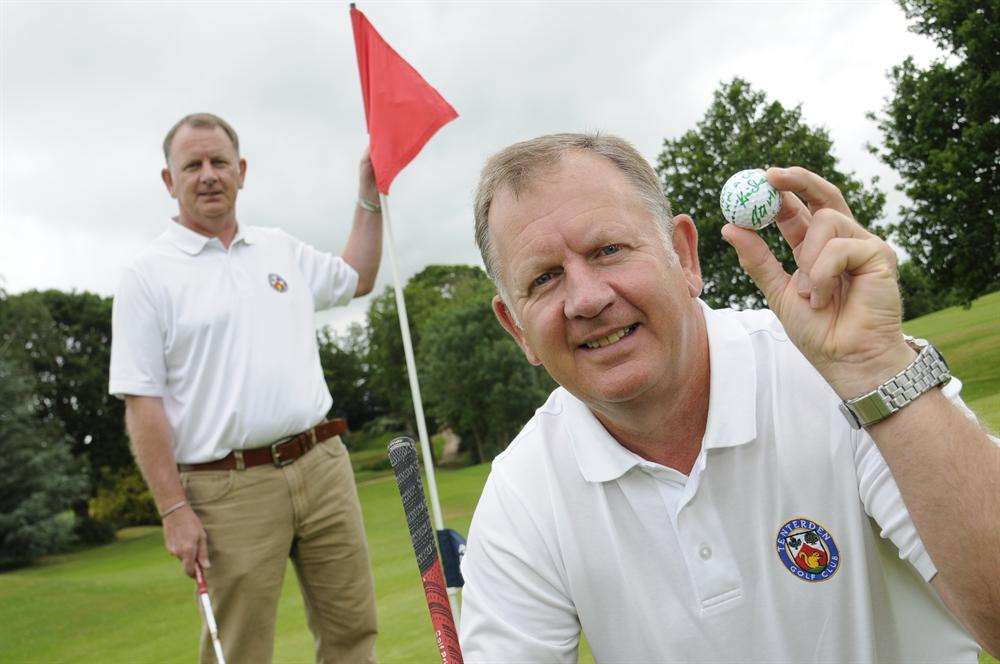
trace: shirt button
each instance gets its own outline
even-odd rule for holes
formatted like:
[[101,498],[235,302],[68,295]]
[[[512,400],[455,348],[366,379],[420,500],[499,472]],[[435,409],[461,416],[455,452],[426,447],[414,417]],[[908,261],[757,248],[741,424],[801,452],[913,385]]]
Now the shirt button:
[[711,558],[712,554],[711,548],[707,545],[703,544],[699,550],[699,555],[703,561],[707,561]]

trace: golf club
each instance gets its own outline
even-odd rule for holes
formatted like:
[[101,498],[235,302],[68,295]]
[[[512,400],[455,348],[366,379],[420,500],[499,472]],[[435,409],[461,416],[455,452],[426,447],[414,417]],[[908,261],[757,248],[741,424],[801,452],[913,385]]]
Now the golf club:
[[225,659],[222,648],[214,615],[209,598],[207,584],[200,564],[195,560],[195,566],[197,589],[206,624],[211,635],[218,664],[225,664]]
[[405,436],[392,440],[388,447],[388,455],[394,471],[424,588],[425,595],[435,632],[440,656],[443,664],[462,664],[463,660],[454,619],[452,615],[443,574],[423,492],[416,452],[413,441]]

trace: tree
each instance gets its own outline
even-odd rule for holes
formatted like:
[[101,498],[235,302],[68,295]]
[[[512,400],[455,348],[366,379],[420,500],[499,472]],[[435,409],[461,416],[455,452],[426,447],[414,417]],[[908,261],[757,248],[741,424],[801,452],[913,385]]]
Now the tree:
[[[92,497],[112,474],[100,472],[105,468],[113,473],[134,468],[123,424],[124,407],[121,401],[108,394],[111,335],[111,300],[91,293],[71,293],[49,290],[44,292],[34,291],[0,298],[0,344],[9,344],[10,352],[23,359],[34,375],[38,399],[35,405],[36,415],[44,427],[55,422],[69,438],[71,452],[83,465],[89,478]],[[78,519],[78,533],[86,539],[103,539],[112,534],[91,524],[86,500],[82,497],[73,505]]]
[[900,221],[890,226],[891,237],[907,251],[937,290],[954,290],[966,305],[980,295],[1000,287],[1000,227],[995,218],[1000,209],[1000,7],[995,0],[900,0],[900,4],[911,23],[910,30],[929,37],[948,54],[922,69],[909,57],[888,73],[895,91],[878,116],[869,113],[882,132],[885,146],[869,148],[903,178],[899,188],[910,200],[900,208]]
[[479,292],[433,314],[424,327],[419,353],[428,409],[440,422],[449,424],[461,438],[463,448],[469,450],[473,464],[489,461],[509,443],[555,385],[543,370],[529,364],[516,344],[496,322],[490,303],[494,289],[484,274]]
[[942,291],[934,288],[924,271],[912,261],[905,261],[899,265],[899,284],[903,307],[903,320],[907,321],[944,308],[960,304],[962,300],[952,291]]
[[[726,180],[735,172],[748,168],[799,165],[819,174],[839,188],[859,223],[870,229],[881,214],[886,197],[873,186],[867,187],[851,175],[840,171],[832,154],[832,142],[825,129],[809,127],[801,121],[801,106],[787,109],[777,101],[768,101],[764,92],[754,90],[744,79],[737,78],[721,85],[714,95],[713,102],[697,126],[677,139],[664,141],[657,169],[675,213],[688,213],[694,218],[699,234],[699,253],[705,285],[702,297],[712,306],[760,307],[764,302],[763,296],[739,265],[736,253],[722,240],[720,232],[724,223],[719,204],[719,193]],[[790,272],[795,270],[792,254],[776,229],[768,228],[761,235]]]
[[385,406],[376,400],[369,386],[365,328],[358,323],[350,325],[346,334],[338,335],[325,328],[318,335],[319,353],[325,379],[333,397],[333,405],[328,417],[344,417],[353,431],[357,430],[385,411]]
[[[387,287],[380,295],[372,299],[367,315],[369,386],[375,399],[386,407],[387,414],[404,421],[415,422],[393,289]],[[463,265],[431,265],[412,277],[403,288],[414,350],[417,355],[418,372],[422,371],[423,358],[419,356],[420,341],[425,327],[431,315],[473,297],[480,297],[483,283],[490,283],[484,272],[478,267]]]
[[39,424],[35,411],[34,377],[7,346],[0,343],[0,568],[24,565],[45,554],[60,550],[69,540],[73,522],[59,517],[73,501],[86,494],[87,478],[74,465],[65,437],[60,430],[56,420]]

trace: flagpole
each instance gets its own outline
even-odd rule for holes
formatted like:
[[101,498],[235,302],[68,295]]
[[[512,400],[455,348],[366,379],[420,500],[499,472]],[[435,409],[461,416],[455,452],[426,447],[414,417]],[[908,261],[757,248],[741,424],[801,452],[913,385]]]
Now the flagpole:
[[387,242],[394,280],[394,287],[398,318],[401,330],[408,375],[427,480],[435,528],[440,531],[444,527],[433,470],[433,461],[430,449],[415,364],[407,314],[391,227],[388,205],[388,197],[380,192],[380,200],[383,222],[387,237]]
[[[444,530],[444,526],[433,468],[433,462],[426,425],[417,375],[405,302],[395,249],[395,244],[390,221],[388,196],[379,192],[381,212],[393,275],[396,306],[402,337],[411,394],[413,402],[427,483],[434,526],[436,531]],[[457,589],[449,587],[448,591],[452,612],[456,621],[459,621],[459,611],[456,599]]]

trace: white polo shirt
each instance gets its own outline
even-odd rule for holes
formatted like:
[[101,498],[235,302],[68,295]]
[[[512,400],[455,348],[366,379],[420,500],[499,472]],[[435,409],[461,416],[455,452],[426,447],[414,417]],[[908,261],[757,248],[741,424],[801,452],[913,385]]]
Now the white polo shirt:
[[[575,662],[581,627],[598,662],[976,662],[979,650],[927,584],[936,572],[909,518],[891,473],[869,435],[849,428],[832,390],[791,343],[771,311],[712,311],[704,307],[709,337],[711,372],[709,415],[701,452],[689,476],[640,458],[616,443],[583,402],[559,387],[494,463],[472,522],[462,569],[465,581],[460,632],[466,662]],[[960,385],[955,379],[944,391],[957,403]]]
[[224,457],[232,450],[259,447],[316,425],[333,405],[319,362],[313,311],[345,304],[355,295],[359,275],[340,258],[317,250],[280,230],[241,225],[227,251],[218,239],[202,236],[171,220],[167,229],[125,269],[114,299],[109,393],[161,397],[172,431],[175,457],[179,463],[201,463]]

